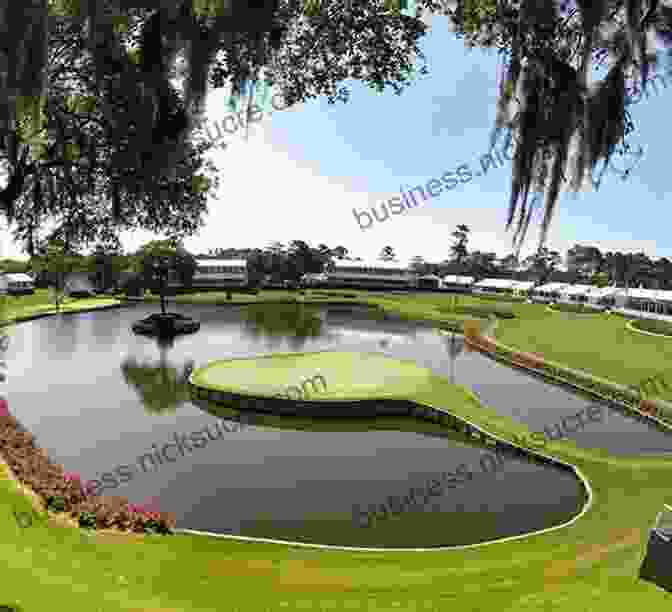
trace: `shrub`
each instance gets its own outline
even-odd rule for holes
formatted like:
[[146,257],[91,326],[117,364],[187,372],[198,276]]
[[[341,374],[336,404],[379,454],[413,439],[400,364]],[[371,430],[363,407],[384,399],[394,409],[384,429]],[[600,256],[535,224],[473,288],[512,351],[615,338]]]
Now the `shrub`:
[[76,475],[66,474],[61,466],[51,463],[45,451],[35,446],[33,436],[10,414],[0,415],[0,447],[3,457],[18,480],[34,491],[51,511],[67,513],[78,519],[81,526],[95,525],[99,528],[113,528],[140,532],[163,533],[168,534],[175,525],[175,519],[172,515],[137,512],[132,510],[124,498],[109,498],[98,496],[87,496],[82,487],[81,479]]
[[472,315],[480,317],[486,317],[493,315],[498,318],[507,319],[512,319],[516,317],[511,309],[506,309],[493,305],[493,306],[473,304],[467,304],[463,305],[459,304],[457,306],[447,305],[440,306],[436,309],[443,314],[463,314]]
[[601,314],[602,311],[594,307],[583,304],[561,303],[556,303],[551,306],[551,309],[556,311],[573,313],[586,314]]

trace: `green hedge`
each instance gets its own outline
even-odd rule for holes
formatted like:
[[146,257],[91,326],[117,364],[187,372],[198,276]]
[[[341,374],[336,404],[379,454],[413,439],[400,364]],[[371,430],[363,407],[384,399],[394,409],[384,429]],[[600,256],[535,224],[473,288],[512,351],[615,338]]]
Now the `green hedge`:
[[632,322],[632,326],[637,329],[651,333],[662,334],[668,336],[672,336],[672,324],[665,321],[653,319],[637,319]]
[[458,303],[456,307],[449,305],[438,307],[438,311],[445,314],[461,314],[472,315],[480,317],[488,317],[490,314],[503,319],[511,319],[515,318],[515,315],[511,309],[505,309],[500,307],[494,306],[463,304]]
[[563,312],[586,314],[600,314],[603,312],[596,308],[583,304],[561,303],[557,303],[550,306],[551,309]]
[[484,300],[504,302],[513,302],[518,303],[525,302],[528,298],[525,296],[518,296],[502,294],[503,295],[492,295],[476,293],[471,294],[467,294],[480,300]]

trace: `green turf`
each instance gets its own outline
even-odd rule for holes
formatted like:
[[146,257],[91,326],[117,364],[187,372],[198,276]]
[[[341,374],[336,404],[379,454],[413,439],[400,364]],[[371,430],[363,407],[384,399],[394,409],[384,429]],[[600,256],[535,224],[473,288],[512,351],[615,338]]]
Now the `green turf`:
[[[36,315],[58,313],[55,303],[49,301],[48,290],[44,289],[37,289],[33,295],[9,296],[3,296],[0,300],[0,315],[4,321],[27,318]],[[107,297],[79,298],[65,297],[61,303],[60,312],[74,312],[87,309],[120,304],[119,300]]]
[[[461,551],[418,553],[361,553],[319,550],[182,535],[169,537],[94,536],[89,542],[77,530],[39,525],[19,529],[11,510],[28,508],[26,500],[7,479],[0,479],[0,556],[2,567],[0,605],[19,603],[24,612],[60,610],[71,612],[125,610],[158,612],[195,611],[362,610],[455,610],[480,612],[490,610],[573,612],[608,612],[636,607],[657,612],[670,609],[672,596],[636,578],[646,544],[647,531],[664,502],[672,502],[670,487],[672,460],[657,457],[615,458],[601,451],[582,450],[567,440],[548,443],[545,452],[577,466],[590,481],[595,503],[584,517],[568,528],[522,540]],[[670,364],[670,341],[625,331],[624,317],[572,317],[546,312],[543,305],[514,304],[516,319],[499,321],[497,336],[505,343],[624,384],[633,384]],[[427,320],[446,321],[436,306],[446,305],[447,295],[394,296],[359,292],[362,298],[409,317],[418,315]],[[474,401],[453,403],[450,408],[494,433],[509,437],[527,432],[525,427]],[[443,407],[452,385],[436,382],[418,389],[415,400]],[[470,303],[486,303],[473,298],[459,297]]]
[[662,320],[646,319],[644,320],[637,320],[632,322],[632,326],[639,330],[657,334],[666,335],[664,336],[672,337],[672,324]]
[[249,359],[235,359],[211,362],[208,366],[194,371],[190,377],[194,385],[208,389],[270,398],[290,386],[296,386],[301,390],[303,377],[311,378],[318,374],[324,378],[325,383],[315,379],[312,386],[304,386],[313,400],[358,400],[406,397],[411,390],[430,384],[433,378],[431,370],[417,366],[414,362],[395,360],[376,353],[327,352],[281,354]]

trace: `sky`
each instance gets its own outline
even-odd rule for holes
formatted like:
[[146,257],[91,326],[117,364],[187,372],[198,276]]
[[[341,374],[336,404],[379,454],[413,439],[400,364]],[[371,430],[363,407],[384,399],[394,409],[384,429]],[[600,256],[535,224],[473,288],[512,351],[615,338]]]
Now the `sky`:
[[[375,260],[385,245],[391,245],[401,263],[419,255],[433,263],[450,257],[451,234],[459,223],[470,227],[469,250],[494,251],[501,257],[510,253],[513,232],[504,230],[511,188],[511,161],[506,161],[477,178],[481,157],[487,150],[495,119],[500,59],[494,50],[468,49],[449,29],[448,18],[433,16],[429,33],[419,43],[426,56],[430,74],[418,77],[399,97],[391,90],[381,94],[356,81],[349,82],[351,100],[331,105],[322,97],[279,112],[268,109],[257,123],[250,124],[247,140],[243,129],[222,138],[228,145],[211,153],[221,184],[217,195],[209,200],[205,225],[196,236],[185,239],[185,248],[197,254],[212,248],[264,247],[273,241],[304,240],[314,247],[323,242],[333,248],[342,244],[352,256]],[[549,234],[548,247],[563,254],[576,243],[595,245],[603,251],[644,252],[652,258],[672,257],[669,231],[671,216],[663,201],[668,191],[667,110],[672,102],[672,72],[662,87],[636,98],[628,108],[637,130],[628,138],[632,145],[644,149],[640,161],[626,180],[608,171],[598,191],[561,194]],[[472,179],[425,201],[416,194],[417,207],[362,229],[352,211],[368,211],[384,202],[416,186],[454,171],[462,164],[470,165]],[[207,99],[206,125],[230,115],[227,90],[217,89]],[[122,233],[124,249],[135,249],[148,240],[165,237],[140,231]],[[6,231],[1,231],[0,257],[25,257]],[[541,215],[534,217],[521,256],[525,256],[536,250]]]

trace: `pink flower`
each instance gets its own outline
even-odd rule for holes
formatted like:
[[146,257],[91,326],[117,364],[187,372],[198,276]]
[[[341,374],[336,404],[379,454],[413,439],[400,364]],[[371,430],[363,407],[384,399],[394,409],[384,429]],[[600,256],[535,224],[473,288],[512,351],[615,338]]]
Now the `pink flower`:
[[0,417],[8,417],[10,416],[10,412],[9,412],[7,399],[3,397],[0,397]]

